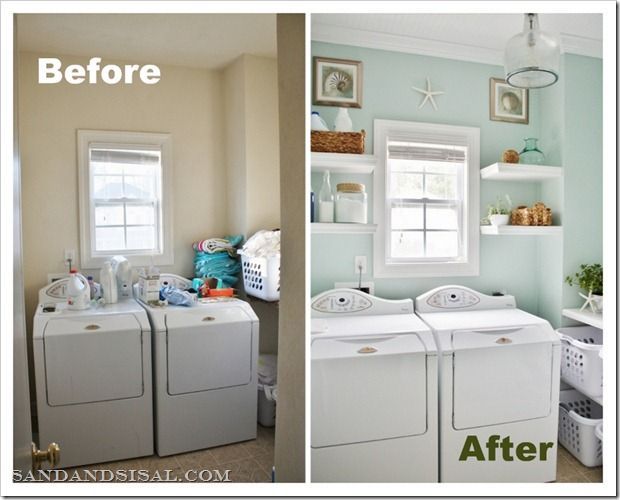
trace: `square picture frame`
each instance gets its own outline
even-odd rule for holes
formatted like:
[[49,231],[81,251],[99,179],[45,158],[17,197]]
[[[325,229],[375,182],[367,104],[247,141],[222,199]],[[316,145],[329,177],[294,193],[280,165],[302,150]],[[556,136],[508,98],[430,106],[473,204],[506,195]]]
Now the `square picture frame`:
[[490,99],[489,103],[490,107],[490,120],[495,121],[524,124],[529,124],[529,90],[510,86],[504,79],[496,78],[490,78]]
[[313,60],[313,104],[317,105],[342,107],[361,108],[362,104],[363,63],[359,61],[315,56]]

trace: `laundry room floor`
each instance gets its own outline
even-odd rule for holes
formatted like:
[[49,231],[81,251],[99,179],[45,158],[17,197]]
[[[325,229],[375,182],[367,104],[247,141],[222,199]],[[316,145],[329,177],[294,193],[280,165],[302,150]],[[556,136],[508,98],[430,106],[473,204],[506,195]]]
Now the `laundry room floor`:
[[596,467],[587,467],[580,463],[570,452],[560,445],[558,448],[557,475],[556,482],[569,483],[598,482],[602,482],[602,466]]
[[[229,477],[232,482],[271,482],[271,472],[274,461],[274,434],[275,428],[268,428],[258,425],[257,434],[257,439],[209,449],[165,457],[160,457],[156,455],[127,460],[66,469],[67,474],[73,475],[76,470],[82,478],[85,470],[146,470],[151,477],[158,471],[162,478],[165,470],[172,470],[169,476],[179,478],[185,483],[185,475],[186,471],[216,470],[221,471],[230,470]],[[190,478],[196,475],[191,473]]]

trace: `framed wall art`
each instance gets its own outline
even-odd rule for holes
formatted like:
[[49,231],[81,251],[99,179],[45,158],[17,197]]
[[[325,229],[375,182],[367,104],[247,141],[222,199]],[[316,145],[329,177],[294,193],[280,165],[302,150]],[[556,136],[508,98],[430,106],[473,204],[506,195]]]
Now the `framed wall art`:
[[320,57],[313,57],[313,64],[314,75],[313,82],[313,104],[317,105],[362,108],[362,91],[363,71],[362,62],[358,61]]
[[497,78],[490,78],[490,119],[494,121],[499,121],[525,124],[529,124],[529,99],[528,90],[512,87],[505,80]]

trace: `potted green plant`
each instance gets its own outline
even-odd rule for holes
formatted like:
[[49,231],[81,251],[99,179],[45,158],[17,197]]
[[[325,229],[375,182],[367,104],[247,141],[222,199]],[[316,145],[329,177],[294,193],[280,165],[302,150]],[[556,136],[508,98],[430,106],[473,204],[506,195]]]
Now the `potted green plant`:
[[601,264],[581,264],[578,272],[573,275],[566,276],[565,282],[571,286],[577,286],[588,293],[587,296],[581,293],[578,294],[586,300],[581,309],[582,311],[586,306],[590,306],[591,310],[596,313],[603,311],[603,269]]
[[487,210],[487,218],[491,224],[495,226],[506,225],[509,223],[510,215],[512,204],[510,197],[506,194],[503,199],[498,196],[495,204],[488,205]]

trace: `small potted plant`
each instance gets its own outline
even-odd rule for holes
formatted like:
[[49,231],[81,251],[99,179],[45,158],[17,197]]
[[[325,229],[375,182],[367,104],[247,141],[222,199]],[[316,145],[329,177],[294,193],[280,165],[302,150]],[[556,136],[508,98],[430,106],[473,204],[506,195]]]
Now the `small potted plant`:
[[512,204],[510,197],[506,194],[503,199],[498,196],[495,204],[491,205],[488,205],[487,218],[490,223],[495,226],[506,225],[509,223],[510,215]]
[[579,295],[586,300],[581,309],[582,311],[585,307],[589,306],[594,313],[602,312],[603,308],[603,269],[601,264],[581,264],[579,272],[575,273],[574,275],[570,275],[565,278],[565,282],[571,286],[576,285],[581,289],[587,292],[587,296],[580,292]]

